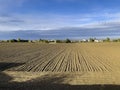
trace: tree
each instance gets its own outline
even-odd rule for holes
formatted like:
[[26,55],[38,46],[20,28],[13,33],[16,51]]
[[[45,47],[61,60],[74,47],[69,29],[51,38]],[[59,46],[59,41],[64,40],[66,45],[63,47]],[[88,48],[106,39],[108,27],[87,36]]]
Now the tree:
[[9,42],[17,42],[17,40],[16,39],[13,39],[9,40]]
[[110,42],[110,38],[107,37],[106,40],[108,42]]
[[16,40],[19,42],[22,40],[19,38]]
[[92,38],[89,39],[90,42],[94,42],[96,40]]
[[102,41],[104,42],[110,42],[111,41],[109,37],[107,37],[107,38]]
[[65,42],[66,43],[71,43],[71,40],[70,39],[66,39]]
[[56,43],[62,43],[62,41],[60,40],[56,40]]

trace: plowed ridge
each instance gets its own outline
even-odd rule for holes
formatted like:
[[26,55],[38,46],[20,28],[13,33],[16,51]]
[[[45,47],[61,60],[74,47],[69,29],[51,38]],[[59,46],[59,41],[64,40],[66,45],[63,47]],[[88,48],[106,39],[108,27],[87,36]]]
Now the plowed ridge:
[[[6,45],[1,47],[0,50],[0,54],[1,52],[0,62],[6,62],[23,63],[25,64],[15,67],[15,68],[13,67],[7,70],[24,71],[43,72],[49,71],[50,72],[101,72],[108,71],[108,72],[112,70],[112,64],[110,60],[106,57],[102,56],[102,51],[97,47],[100,45],[92,44],[52,44],[54,45],[48,44],[32,44],[34,45],[29,44],[21,46],[20,44],[16,45],[11,44],[11,48],[10,48]],[[1,49],[5,48],[4,49],[4,50]],[[4,53],[7,52],[9,53]],[[7,55],[8,57],[5,56]],[[9,45],[10,47],[10,44]]]

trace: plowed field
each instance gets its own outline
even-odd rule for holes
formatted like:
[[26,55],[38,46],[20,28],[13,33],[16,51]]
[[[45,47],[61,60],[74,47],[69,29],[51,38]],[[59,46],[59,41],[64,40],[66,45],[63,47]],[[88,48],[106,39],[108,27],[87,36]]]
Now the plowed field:
[[[0,72],[5,73],[14,78],[18,78],[14,80],[11,80],[17,82],[17,80],[21,82],[24,81],[31,80],[31,74],[33,78],[40,77],[42,73],[42,75],[46,75],[46,73],[52,76],[57,74],[59,78],[63,75],[67,75],[68,77],[61,83],[73,84],[77,85],[86,84],[120,84],[120,73],[119,75],[120,67],[120,43],[93,43],[65,44],[50,44],[30,43],[0,43]],[[18,72],[20,74],[17,76]],[[74,80],[71,79],[73,78]]]

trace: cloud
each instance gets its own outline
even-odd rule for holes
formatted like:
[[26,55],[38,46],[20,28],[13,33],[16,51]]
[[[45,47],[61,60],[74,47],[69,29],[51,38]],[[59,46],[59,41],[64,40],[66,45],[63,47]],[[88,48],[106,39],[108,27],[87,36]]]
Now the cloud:
[[77,14],[77,15],[75,14],[71,15],[49,14],[10,14],[0,15],[0,31],[7,30],[56,30],[58,29],[68,27],[66,28],[73,27],[77,27],[82,29],[83,28],[92,30],[90,29],[96,29],[96,30],[98,29],[109,30],[113,29],[114,30],[119,28],[120,20],[120,13],[108,14],[110,13],[104,13],[102,14],[80,14],[82,15]]
[[[105,9],[101,11],[101,7],[99,11],[95,10],[96,12],[84,14],[85,13],[77,13],[67,14],[63,13],[59,14],[51,13],[41,13],[39,12],[35,13],[31,11],[30,12],[20,13],[19,11],[15,12],[12,12],[12,9],[15,9],[20,7],[24,8],[23,6],[27,3],[35,0],[0,0],[0,31],[5,30],[40,30],[53,30],[62,28],[67,27],[79,27],[81,30],[82,28],[89,29],[102,29],[106,30],[117,29],[119,28],[120,20],[120,12],[110,12],[115,10],[110,9],[112,10]],[[65,2],[85,2],[84,0],[48,0],[48,1]],[[44,2],[48,2],[47,1],[43,0],[38,1],[36,0],[34,1],[40,3]]]
[[[42,29],[47,30],[59,28],[64,27],[75,26],[73,27],[78,26],[79,26],[81,22],[86,22],[90,21],[90,18],[82,18],[66,15],[53,15],[51,14],[47,15],[49,14],[45,15],[39,15],[35,14],[33,15],[27,14],[21,15],[23,14],[19,15],[21,14],[13,14],[15,15],[5,16],[0,16],[0,30],[2,29],[3,31],[3,26],[2,27],[1,29],[1,24],[2,25],[7,26],[6,27],[10,26],[14,27],[14,26],[19,28],[20,29],[24,30],[29,29],[40,30]],[[10,31],[12,29],[11,27]]]

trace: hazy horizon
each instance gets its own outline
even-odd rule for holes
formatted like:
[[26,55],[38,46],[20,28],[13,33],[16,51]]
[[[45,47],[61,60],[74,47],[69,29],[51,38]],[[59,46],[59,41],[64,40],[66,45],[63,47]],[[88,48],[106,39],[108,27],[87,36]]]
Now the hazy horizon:
[[119,30],[114,30],[114,33],[113,30],[109,31],[106,31],[102,30],[104,31],[99,30],[97,31],[95,30],[89,31],[89,29],[87,30],[86,28],[85,32],[83,28],[83,30],[79,30],[78,28],[73,28],[75,29],[71,29],[57,30],[34,30],[36,31],[32,30],[27,30],[11,31],[4,31],[0,32],[0,40],[16,39],[20,38],[23,39],[35,40],[44,39],[52,40],[57,39],[63,40],[69,38],[67,39],[75,40],[86,39],[93,38],[100,39],[104,39],[108,37],[112,39],[116,39],[120,38],[120,36],[119,38],[120,34]]

